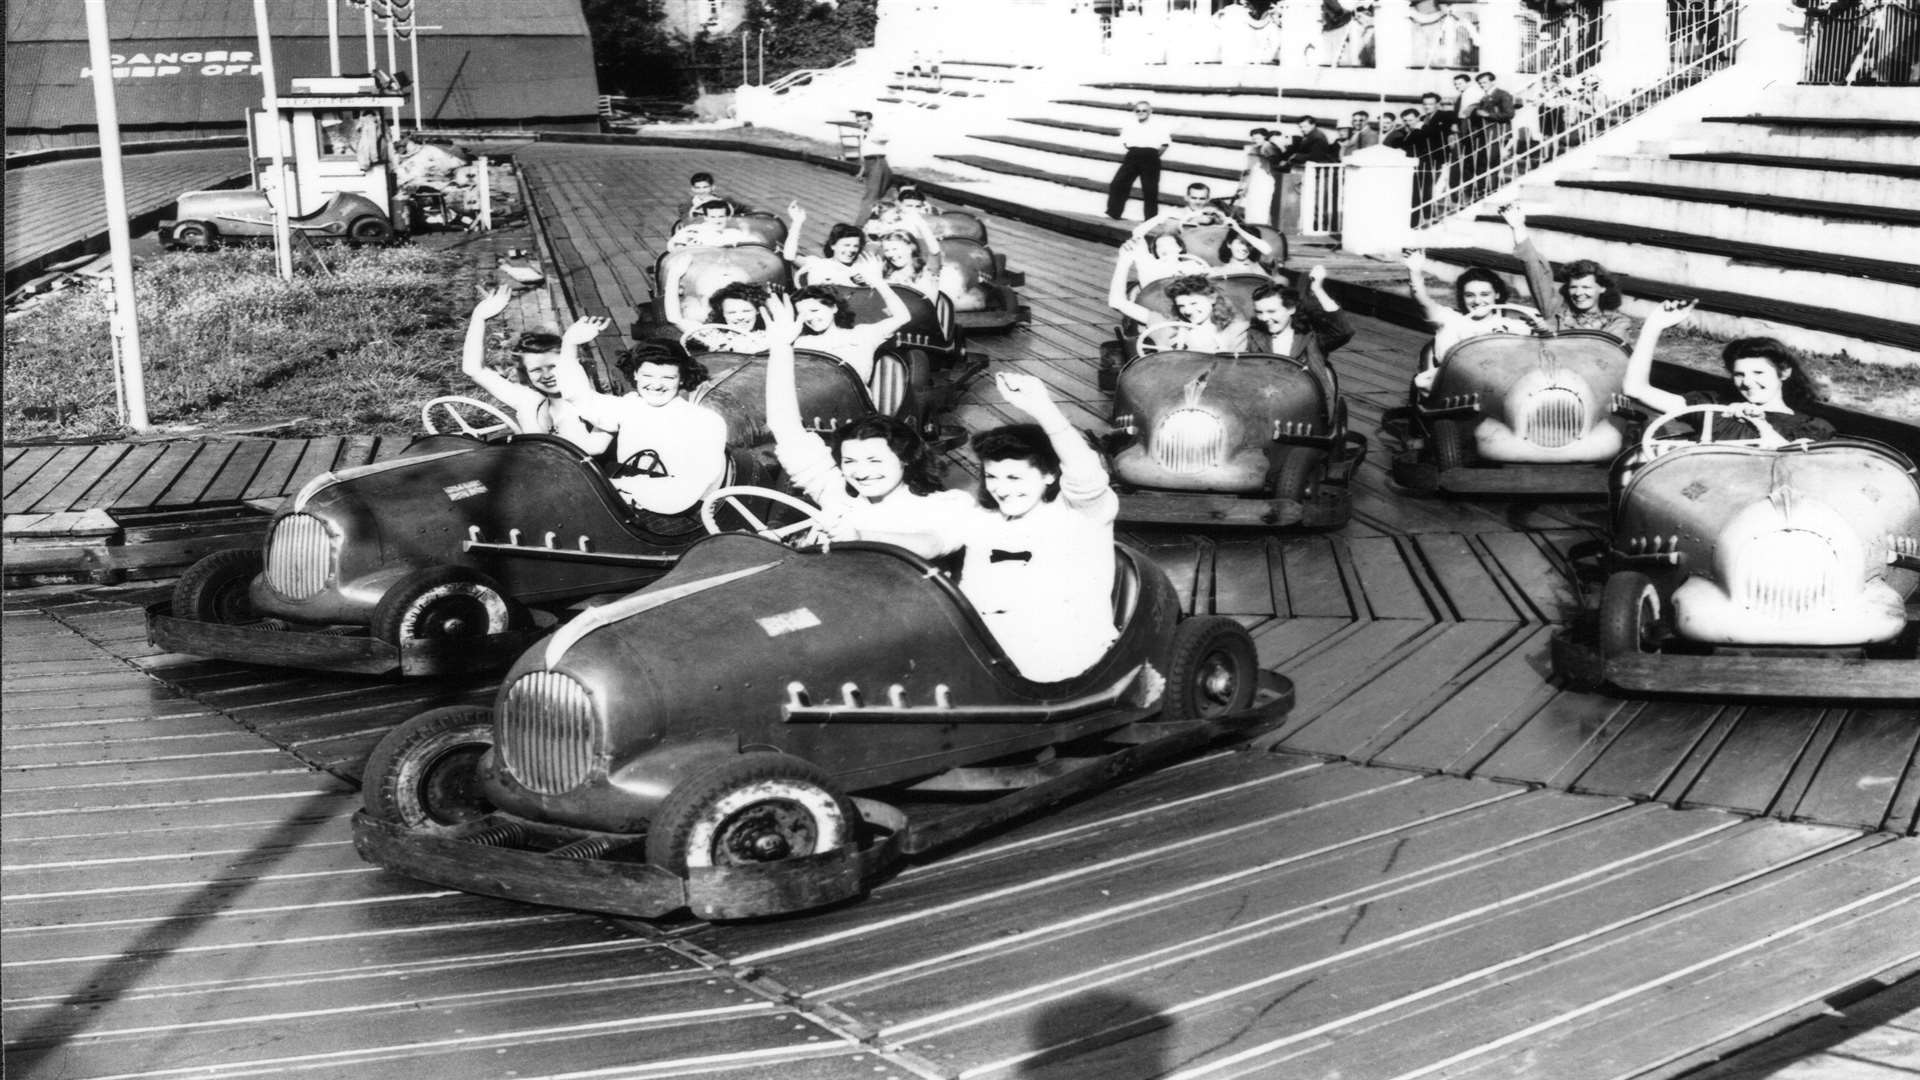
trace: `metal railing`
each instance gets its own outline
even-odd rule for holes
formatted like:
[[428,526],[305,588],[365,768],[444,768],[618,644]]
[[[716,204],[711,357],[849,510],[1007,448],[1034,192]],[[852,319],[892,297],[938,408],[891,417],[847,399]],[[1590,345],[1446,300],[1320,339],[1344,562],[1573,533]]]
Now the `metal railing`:
[[1808,5],[1805,63],[1801,80],[1802,84],[1906,86],[1920,85],[1920,6],[1894,0],[1837,0],[1828,3],[1818,0]]
[[1556,19],[1541,19],[1531,11],[1523,12],[1522,55],[1516,67],[1518,73],[1532,75],[1558,74],[1562,79],[1583,74],[1598,64],[1609,17],[1604,11],[1581,6]]
[[820,76],[852,65],[855,58],[850,57],[827,68],[816,68],[802,69],[790,72],[765,85],[765,89],[771,93],[780,94],[799,86],[805,85]]
[[1325,236],[1340,233],[1343,205],[1342,165],[1338,162],[1308,162],[1303,165],[1300,190],[1297,230],[1302,236]]
[[1431,225],[1488,197],[1539,166],[1690,87],[1731,64],[1741,41],[1731,30],[1737,8],[1731,5],[1717,9],[1727,22],[1717,27],[1702,26],[1689,12],[1670,22],[1668,72],[1651,84],[1615,98],[1606,93],[1591,73],[1571,80],[1550,72],[1521,90],[1528,105],[1515,111],[1520,122],[1470,119],[1452,140],[1422,156],[1416,172],[1413,220],[1416,226]]

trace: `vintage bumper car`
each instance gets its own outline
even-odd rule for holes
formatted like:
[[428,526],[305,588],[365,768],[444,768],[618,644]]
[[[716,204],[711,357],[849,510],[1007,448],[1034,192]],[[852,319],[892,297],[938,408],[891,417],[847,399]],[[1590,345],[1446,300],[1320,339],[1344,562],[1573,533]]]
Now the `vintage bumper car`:
[[1881,443],[1847,438],[1770,450],[1736,442],[1694,443],[1662,439],[1668,420],[1692,412],[1715,413],[1719,406],[1699,406],[1671,414],[1650,427],[1638,460],[1624,469],[1607,552],[1608,571],[1597,614],[1556,637],[1552,653],[1555,670],[1575,687],[1733,696],[1920,699],[1920,627],[1913,606],[1920,577],[1920,480],[1911,461]]
[[[205,249],[229,239],[271,239],[274,231],[274,211],[264,191],[249,189],[190,192],[179,196],[175,219],[161,226],[160,241],[168,247]],[[385,210],[363,195],[343,191],[334,194],[315,211],[290,218],[290,227],[312,239],[344,240],[355,243],[384,244],[393,241],[395,229]]]
[[[1096,376],[1099,388],[1110,393],[1116,390],[1120,371],[1144,352],[1154,350],[1155,342],[1166,340],[1159,331],[1176,329],[1181,323],[1177,309],[1167,290],[1177,278],[1164,278],[1146,283],[1134,297],[1134,301],[1158,315],[1159,321],[1144,327],[1135,325],[1131,319],[1124,319],[1116,325],[1113,338],[1102,342]],[[1251,319],[1253,305],[1252,296],[1256,290],[1271,283],[1269,278],[1259,275],[1233,275],[1212,279],[1212,283],[1226,296],[1242,319]]]
[[1181,350],[1153,351],[1149,332],[1145,351],[1118,373],[1108,450],[1121,495],[1120,519],[1128,522],[1337,528],[1351,516],[1350,482],[1366,453],[1365,437],[1348,429],[1345,402],[1338,395],[1327,368],[1268,353],[1214,354]]
[[[271,522],[263,548],[216,551],[192,566],[177,582],[170,601],[148,611],[149,641],[171,651],[257,663],[363,673],[435,674],[496,668],[510,661],[578,600],[602,594],[629,592],[660,577],[701,534],[697,520],[648,519],[629,508],[594,460],[563,439],[546,435],[509,435],[491,442],[457,434],[420,438],[398,458],[316,476]],[[732,472],[741,482],[766,475],[756,458],[736,452]]]
[[1019,302],[1016,288],[1025,284],[1025,273],[1008,269],[1004,257],[989,248],[986,225],[973,215],[956,210],[928,216],[934,232],[940,241],[942,261],[942,293],[953,298],[954,319],[968,331],[993,331],[1007,329],[1027,320],[1031,315]]
[[[713,294],[727,285],[739,282],[772,285],[785,290],[792,284],[789,268],[776,249],[754,243],[725,247],[691,247],[665,253],[657,261],[652,281],[654,295],[631,328],[632,340],[662,339],[678,341],[682,331],[668,318],[675,303],[687,323],[707,324]],[[669,284],[677,280],[672,298],[664,295]]]
[[1071,681],[1035,684],[1015,673],[960,590],[924,560],[892,546],[856,542],[802,552],[754,535],[724,534],[695,546],[669,576],[631,597],[590,611],[526,654],[508,673],[492,708],[440,709],[413,717],[382,740],[364,771],[365,809],[354,817],[355,844],[367,860],[429,882],[522,901],[652,918],[686,907],[702,918],[739,918],[799,910],[854,897],[895,862],[1104,784],[1133,767],[1278,718],[1293,702],[1290,682],[1260,669],[1251,639],[1236,622],[1215,616],[1183,618],[1172,585],[1145,557],[1118,547],[1114,603],[1120,638],[1097,666]]
[[[802,348],[795,350],[797,388],[803,420],[809,428],[827,436],[843,423],[877,412],[910,423],[932,441],[952,438],[937,421],[949,398],[942,379],[934,374],[925,353],[888,347],[876,351],[872,382],[864,382],[853,368],[831,354]],[[709,378],[689,396],[720,414],[727,421],[730,446],[761,447],[772,441],[765,419],[766,354],[724,352],[704,354],[701,359]]]
[[1605,495],[1611,463],[1628,442],[1637,414],[1621,393],[1627,350],[1614,336],[1596,331],[1572,331],[1554,335],[1490,334],[1461,340],[1440,361],[1428,388],[1414,387],[1412,405],[1387,412],[1382,427],[1402,444],[1390,470],[1396,482],[1414,491],[1470,494]]

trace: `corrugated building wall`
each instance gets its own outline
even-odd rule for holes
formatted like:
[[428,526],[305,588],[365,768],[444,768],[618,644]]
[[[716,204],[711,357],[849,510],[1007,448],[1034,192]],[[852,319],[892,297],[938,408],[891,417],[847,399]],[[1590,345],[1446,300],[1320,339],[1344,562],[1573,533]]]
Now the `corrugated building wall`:
[[[597,93],[592,47],[579,0],[417,0],[421,99],[424,128],[504,127],[591,128],[597,127]],[[128,140],[242,133],[245,111],[262,100],[252,0],[116,0],[107,7],[113,49],[118,111]],[[8,151],[96,142],[84,7],[78,0],[11,0],[6,6],[5,121]],[[275,0],[269,5],[277,74],[284,90],[290,77],[329,75],[327,0]],[[363,74],[368,70],[363,10],[340,1],[342,74]],[[375,68],[406,71],[412,67],[408,41],[396,39],[393,65],[388,65],[386,31],[375,28]],[[402,115],[409,127],[414,119],[411,106]]]

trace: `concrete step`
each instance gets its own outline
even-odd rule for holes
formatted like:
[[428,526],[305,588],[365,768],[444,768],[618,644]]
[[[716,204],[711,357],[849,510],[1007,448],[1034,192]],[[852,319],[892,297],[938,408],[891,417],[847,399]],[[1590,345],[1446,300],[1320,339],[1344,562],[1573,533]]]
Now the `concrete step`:
[[[993,141],[1018,139],[1025,143],[1038,144],[1033,148],[1058,148],[1062,151],[1118,162],[1121,151],[1117,136],[1081,125],[1066,127],[1033,123],[1024,120],[1006,126],[1003,130],[974,132],[972,138]],[[1184,168],[1202,175],[1215,175],[1222,179],[1237,180],[1244,166],[1246,135],[1228,145],[1219,145],[1230,141],[1178,132],[1166,156],[1168,163],[1177,162]]]
[[1912,178],[1874,172],[1760,164],[1755,162],[1642,155],[1607,157],[1596,164],[1596,175],[1604,174],[1611,179],[1693,188],[1711,192],[1774,195],[1787,198],[1824,199],[1856,205],[1897,209],[1913,207],[1917,197]]
[[1736,110],[1759,115],[1863,118],[1913,121],[1920,118],[1920,87],[1779,85],[1775,84],[1749,109]]
[[[958,154],[997,159],[1041,173],[1078,178],[1104,192],[1121,158],[1120,149],[1087,150],[1069,147],[1046,148],[972,136],[957,149]],[[1159,182],[1164,201],[1178,201],[1180,194],[1189,183],[1205,183],[1217,195],[1229,194],[1236,183],[1238,174],[1214,168],[1196,168],[1177,150],[1163,158]]]
[[[1753,259],[1752,254],[1684,249],[1652,243],[1647,230],[1586,228],[1571,232],[1550,216],[1529,217],[1536,245],[1552,260],[1592,259],[1613,272],[1670,285],[1669,291],[1651,293],[1657,298],[1688,296],[1708,290],[1779,304],[1811,305],[1837,320],[1853,315],[1884,323],[1878,341],[1902,340],[1893,328],[1906,327],[1905,336],[1916,333],[1912,312],[1920,311],[1920,285],[1895,281],[1872,280],[1828,266]],[[1511,250],[1510,234],[1496,218],[1454,223],[1425,241],[1431,247],[1474,247],[1500,251]],[[1598,231],[1612,232],[1612,236],[1593,235]]]
[[[1602,180],[1567,180],[1553,185],[1523,184],[1522,199],[1528,207],[1549,206],[1557,216],[1710,238],[1725,243],[1789,249],[1879,261],[1890,252],[1920,250],[1920,212],[1909,208],[1879,210],[1880,220],[1866,219],[1877,211],[1839,204],[1648,185],[1638,186]],[[1920,272],[1912,283],[1920,284]]]
[[[1004,155],[993,153],[939,155],[941,166],[961,173],[963,166],[968,177],[992,181],[995,194],[1008,199],[1022,198],[1015,194],[1016,186],[1032,196],[1031,205],[1089,213],[1103,213],[1112,170],[1100,172],[1097,177],[1090,171],[1063,172],[1037,165],[1012,148],[996,148],[1010,151]],[[1198,180],[1218,189],[1219,181],[1162,172],[1160,187],[1160,210],[1177,205],[1186,184]],[[1128,220],[1137,222],[1146,216],[1139,196],[1131,196],[1123,213]]]
[[1765,123],[1708,119],[1677,138],[1684,139],[1689,135],[1704,142],[1706,152],[1756,154],[1818,160],[1833,159],[1920,167],[1920,130],[1903,125],[1873,126],[1798,121]]

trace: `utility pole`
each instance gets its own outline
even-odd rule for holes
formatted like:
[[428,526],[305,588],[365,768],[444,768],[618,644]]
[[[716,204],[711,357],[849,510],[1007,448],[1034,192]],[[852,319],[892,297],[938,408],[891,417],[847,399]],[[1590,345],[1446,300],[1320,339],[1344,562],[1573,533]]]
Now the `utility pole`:
[[115,299],[112,331],[121,363],[120,378],[126,422],[134,431],[145,433],[150,427],[147,413],[143,365],[134,300],[134,287],[130,235],[105,0],[85,0],[104,188]]

